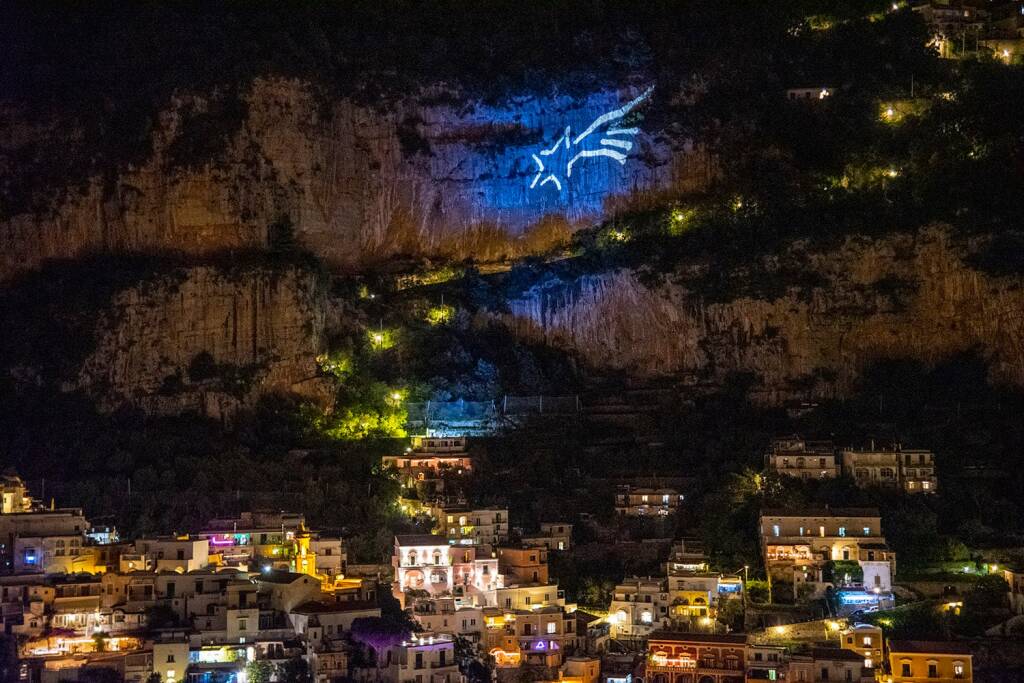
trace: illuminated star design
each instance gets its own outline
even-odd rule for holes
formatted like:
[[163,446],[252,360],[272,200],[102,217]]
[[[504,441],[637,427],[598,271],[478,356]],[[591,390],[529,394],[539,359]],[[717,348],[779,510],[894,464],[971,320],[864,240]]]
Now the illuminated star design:
[[574,165],[582,159],[598,157],[609,157],[624,166],[629,151],[633,148],[634,143],[628,139],[640,132],[638,127],[621,128],[615,126],[640,103],[649,97],[653,89],[653,85],[636,98],[619,108],[600,115],[581,133],[573,137],[571,126],[567,125],[561,137],[550,147],[531,155],[537,167],[536,173],[530,185],[530,189],[552,182],[558,191],[562,190],[563,182],[558,173],[564,168],[563,180],[567,180],[571,177]]

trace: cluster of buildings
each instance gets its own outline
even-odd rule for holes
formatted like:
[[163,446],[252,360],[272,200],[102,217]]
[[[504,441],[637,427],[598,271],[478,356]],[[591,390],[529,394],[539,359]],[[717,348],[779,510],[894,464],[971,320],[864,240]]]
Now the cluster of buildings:
[[943,58],[956,58],[973,57],[986,54],[1009,63],[1016,63],[1024,52],[1024,5],[1016,0],[920,0],[913,5],[913,9],[920,13],[932,36],[932,44]]
[[784,586],[792,591],[791,598],[802,601],[825,597],[832,591],[839,604],[839,609],[850,613],[868,608],[879,609],[893,606],[892,577],[895,572],[895,554],[889,549],[881,532],[881,519],[877,510],[870,508],[840,509],[824,508],[794,512],[767,509],[762,511],[759,524],[760,541],[766,573],[775,591],[781,592]]
[[862,449],[848,448],[837,449],[830,441],[810,441],[798,436],[787,436],[774,439],[765,455],[765,466],[778,474],[808,479],[823,479],[849,476],[859,487],[876,486],[900,489],[908,493],[934,493],[937,489],[934,454],[927,450],[903,448],[901,444],[894,444],[890,447],[876,448],[873,442],[869,448]]
[[577,610],[549,574],[549,554],[571,549],[572,525],[565,522],[543,522],[531,532],[511,526],[507,508],[496,506],[474,506],[466,503],[468,482],[475,464],[463,437],[421,437],[401,457],[386,456],[381,465],[394,470],[405,488],[404,508],[425,514],[433,527],[432,533],[396,535],[392,557],[393,595],[428,637],[466,639],[494,664],[497,677],[512,680],[525,671],[540,680],[598,683],[600,668],[599,650],[609,636],[601,619]]
[[950,683],[973,680],[972,657],[968,648],[953,643],[914,641],[889,641],[886,648],[879,628],[863,625],[843,627],[839,622],[829,622],[834,628],[824,643],[794,649],[757,642],[744,634],[708,634],[656,631],[648,637],[645,661],[635,671],[631,681],[642,683],[728,683],[786,681],[802,683],[827,683],[835,681],[850,683],[917,683],[923,681]]
[[352,679],[398,683],[417,679],[407,673],[428,667],[430,683],[457,683],[462,680],[455,661],[453,641],[439,636],[423,640],[409,638],[383,646],[370,665],[351,633],[358,619],[380,619],[376,581],[346,576],[346,552],[342,540],[307,529],[303,515],[280,512],[246,512],[235,518],[213,520],[197,534],[146,537],[122,542],[114,530],[92,528],[80,510],[44,507],[30,497],[23,482],[14,475],[3,478],[1,523],[5,572],[0,577],[0,613],[5,634],[16,642],[18,661],[16,680],[40,683],[97,679],[101,674],[112,680],[202,683],[244,683],[250,666],[266,665],[272,671],[287,663],[301,662],[313,681]]
[[742,601],[743,583],[739,576],[710,571],[708,561],[699,545],[691,540],[683,540],[673,546],[668,560],[664,566],[664,574],[656,577],[631,577],[616,586],[609,609],[610,634],[612,638],[633,640],[646,638],[657,630],[672,629],[696,632],[713,633],[722,629],[717,619],[720,607],[730,600]]
[[[742,681],[970,681],[973,674],[971,652],[955,643],[887,641],[878,627],[855,623],[860,613],[893,606],[894,553],[888,548],[876,509],[761,510],[759,524],[760,545],[771,595],[784,602],[825,598],[838,609],[832,620],[783,624],[747,633],[730,631],[747,616],[746,569],[730,573],[713,570],[700,542],[689,538],[673,542],[658,575],[626,577],[613,589],[606,614],[590,614],[568,601],[549,565],[554,555],[572,551],[572,523],[549,521],[528,532],[512,525],[507,507],[467,503],[477,465],[463,437],[418,437],[403,455],[385,457],[383,463],[404,485],[403,507],[429,531],[394,536],[390,565],[354,577],[342,538],[309,530],[301,513],[253,511],[210,521],[197,533],[120,540],[115,529],[92,527],[79,509],[47,507],[32,499],[17,476],[3,478],[0,547],[6,573],[0,578],[3,630],[17,641],[20,680],[38,683],[90,680],[94,669],[108,669],[127,682],[245,683],[254,666],[278,673],[299,661],[317,683],[341,680],[363,683],[465,683],[467,648],[498,683],[727,683]],[[788,437],[774,440],[765,458],[769,469],[802,478],[849,476],[862,485],[896,487],[912,494],[936,490],[932,453],[900,448],[854,450]],[[614,501],[615,520],[669,517],[680,511],[685,496],[658,483],[617,486]],[[380,590],[390,579],[390,592],[410,621],[399,633],[385,633]]]

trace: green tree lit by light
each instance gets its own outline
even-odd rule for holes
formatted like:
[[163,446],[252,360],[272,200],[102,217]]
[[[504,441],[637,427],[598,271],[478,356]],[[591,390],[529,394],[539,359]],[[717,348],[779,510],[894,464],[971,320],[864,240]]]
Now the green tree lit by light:
[[668,233],[673,236],[678,236],[683,234],[696,225],[698,214],[696,208],[677,208],[670,211],[668,226]]
[[429,308],[425,317],[427,323],[434,326],[441,325],[450,322],[454,316],[454,308],[447,305],[440,305],[438,306],[433,306]]
[[376,351],[382,351],[395,347],[395,336],[394,332],[388,329],[382,329],[372,330],[367,330],[367,339],[372,349]]
[[316,358],[319,369],[324,373],[339,379],[343,379],[351,375],[354,369],[353,360],[351,354],[345,351],[333,351],[333,352],[321,354]]

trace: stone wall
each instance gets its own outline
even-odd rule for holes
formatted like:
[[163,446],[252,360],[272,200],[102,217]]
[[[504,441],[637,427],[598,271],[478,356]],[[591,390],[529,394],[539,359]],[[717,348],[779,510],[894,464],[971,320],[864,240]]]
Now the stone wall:
[[[333,265],[351,266],[394,253],[445,254],[486,260],[504,257],[523,249],[518,238],[547,217],[572,225],[598,218],[611,206],[640,202],[663,191],[703,188],[711,174],[710,156],[690,142],[673,142],[658,131],[643,131],[641,106],[627,126],[640,128],[624,165],[604,156],[582,161],[563,189],[533,183],[537,168],[532,155],[552,145],[570,124],[576,131],[642,92],[641,87],[613,88],[586,97],[511,95],[504,102],[485,104],[444,88],[433,88],[371,107],[350,100],[324,101],[308,83],[265,79],[256,81],[246,96],[246,115],[238,130],[224,135],[224,151],[206,163],[181,164],[174,151],[198,132],[188,124],[197,114],[216,110],[214,95],[180,96],[166,107],[153,134],[153,153],[145,163],[91,181],[83,188],[51,188],[54,198],[47,212],[19,214],[0,220],[0,280],[50,258],[68,258],[96,252],[179,252],[197,254],[267,245],[269,227],[284,216],[291,220],[302,243]],[[0,135],[0,151],[24,149],[42,136],[73,136],[76,132],[23,123]]]
[[216,417],[230,417],[240,406],[249,405],[259,396],[274,391],[294,392],[314,398],[326,398],[324,380],[317,378],[316,357],[322,349],[324,331],[322,293],[314,275],[298,267],[281,270],[257,269],[231,275],[211,266],[198,266],[163,275],[119,292],[97,316],[94,348],[74,378],[69,378],[63,389],[82,389],[107,410],[130,404],[156,414],[176,414],[189,411]]
[[1024,294],[1018,277],[992,277],[969,266],[966,256],[979,246],[955,242],[944,228],[931,228],[914,235],[902,234],[883,239],[851,238],[838,249],[818,253],[796,244],[783,256],[767,257],[743,276],[755,281],[789,263],[798,263],[821,284],[789,287],[785,292],[717,301],[701,291],[700,276],[691,269],[673,274],[660,285],[646,286],[633,271],[624,270],[544,282],[508,302],[509,312],[492,314],[520,337],[570,350],[595,370],[625,370],[641,376],[686,375],[694,382],[718,385],[730,372],[754,373],[759,379],[757,390],[765,401],[833,395],[844,392],[860,370],[875,360],[906,357],[932,363],[975,348],[990,362],[993,380],[1024,385]]

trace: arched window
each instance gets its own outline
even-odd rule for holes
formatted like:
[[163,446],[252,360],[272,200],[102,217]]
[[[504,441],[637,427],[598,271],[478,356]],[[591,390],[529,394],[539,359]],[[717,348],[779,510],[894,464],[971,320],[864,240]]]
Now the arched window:
[[407,564],[411,566],[417,564],[417,554],[415,550],[408,552],[408,559]]
[[440,551],[435,549],[433,552],[433,564],[437,565],[441,565],[441,555]]

